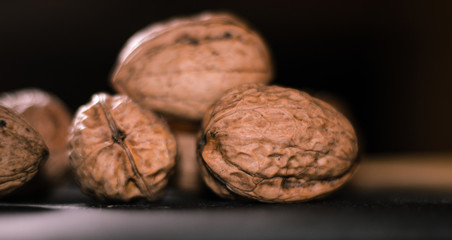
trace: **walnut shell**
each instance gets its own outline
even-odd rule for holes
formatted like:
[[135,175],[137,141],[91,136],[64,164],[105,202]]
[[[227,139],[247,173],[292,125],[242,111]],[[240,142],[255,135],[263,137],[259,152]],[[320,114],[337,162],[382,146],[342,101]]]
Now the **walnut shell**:
[[37,173],[39,165],[47,159],[49,151],[42,138],[26,121],[12,110],[2,106],[0,106],[0,189],[0,196],[3,196],[11,192],[30,180]]
[[358,148],[356,135],[352,126],[346,118],[328,104],[305,93],[294,89],[272,86],[245,85],[228,91],[214,106],[203,122],[203,137],[199,143],[199,160],[204,180],[210,188],[220,196],[227,197],[241,196],[264,202],[287,202],[304,201],[324,195],[337,189],[349,179],[356,168]]
[[111,79],[113,87],[119,92],[127,95],[144,108],[192,120],[200,120],[207,109],[212,104],[228,89],[244,83],[267,83],[272,79],[273,71],[270,54],[267,46],[259,34],[251,29],[240,19],[230,14],[222,13],[207,13],[191,17],[174,19],[170,21],[151,25],[131,37],[119,55],[117,64]]
[[80,107],[75,116],[69,137],[69,151],[70,162],[73,169],[76,181],[84,193],[102,201],[129,201],[133,199],[142,198],[151,201],[160,198],[168,181],[168,176],[172,171],[175,164],[176,146],[174,137],[170,132],[165,122],[154,114],[141,108],[125,96],[112,96],[101,93],[93,96],[91,102],[86,105]]
[[68,180],[69,166],[69,161],[67,155],[67,144],[68,130],[71,123],[72,116],[67,108],[58,97],[39,89],[24,89],[19,91],[3,94],[0,98],[0,104],[12,109],[21,115],[43,138],[50,151],[49,158],[40,169],[37,175],[33,180],[34,184],[30,185],[30,189],[24,190],[28,192],[39,191],[43,189],[59,186]]

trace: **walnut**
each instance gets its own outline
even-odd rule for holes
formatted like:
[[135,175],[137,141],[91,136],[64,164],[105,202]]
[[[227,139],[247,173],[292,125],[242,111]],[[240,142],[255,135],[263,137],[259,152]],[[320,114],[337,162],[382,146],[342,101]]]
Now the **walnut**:
[[65,105],[54,95],[38,89],[24,89],[19,91],[3,94],[0,98],[0,104],[12,109],[21,115],[43,138],[50,151],[49,157],[45,164],[39,169],[37,176],[33,179],[33,183],[27,185],[26,189],[21,190],[23,194],[32,193],[59,186],[68,180],[69,167],[69,163],[66,152],[68,131],[72,118],[71,114]]
[[132,36],[126,44],[120,54],[111,79],[113,87],[119,92],[127,95],[143,107],[166,114],[192,120],[200,120],[207,109],[213,103],[228,89],[244,83],[267,83],[272,79],[273,71],[270,54],[267,46],[259,34],[248,27],[244,21],[230,14],[222,13],[207,13],[185,18],[179,18],[166,22],[151,25]]
[[196,150],[197,139],[200,129],[200,122],[191,122],[178,119],[168,119],[168,123],[175,136],[177,147],[176,169],[175,172],[174,181],[176,188],[185,192],[192,192],[190,193],[200,192],[203,188],[202,180],[200,176],[199,168],[197,163]]
[[175,164],[176,146],[174,137],[170,132],[165,122],[154,114],[141,108],[125,96],[112,96],[102,93],[93,96],[91,102],[79,108],[74,119],[69,136],[69,142],[70,162],[73,169],[76,181],[84,193],[102,201],[130,201],[136,199],[146,199],[150,201],[160,198],[168,181],[168,176],[172,171]]
[[264,202],[287,202],[304,201],[322,196],[337,189],[349,179],[356,168],[358,147],[354,129],[347,119],[332,107],[324,102],[298,90],[274,86],[245,85],[230,90],[217,102],[203,120],[203,136],[199,142],[199,160],[204,180],[211,189],[219,195],[225,197],[241,196]]
[[48,155],[48,149],[39,133],[34,130],[26,121],[12,110],[2,106],[0,106],[0,186],[0,197],[8,194],[30,180],[37,173],[39,165],[47,159]]

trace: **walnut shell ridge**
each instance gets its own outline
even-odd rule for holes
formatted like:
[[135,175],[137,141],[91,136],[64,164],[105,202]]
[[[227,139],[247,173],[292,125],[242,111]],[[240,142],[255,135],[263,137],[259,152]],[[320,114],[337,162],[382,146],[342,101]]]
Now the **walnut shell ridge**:
[[239,196],[265,202],[291,202],[304,201],[319,197],[338,189],[351,177],[358,164],[357,158],[358,150],[357,138],[353,127],[343,115],[326,103],[298,90],[276,86],[264,86],[251,84],[238,87],[230,90],[219,100],[205,116],[203,123],[203,135],[198,144],[198,157],[204,181],[214,192],[223,197],[233,198]]
[[42,138],[37,131],[34,130],[25,120],[12,110],[6,107],[0,106],[0,196],[7,195],[27,182],[34,177],[38,170],[40,165],[46,161],[49,155],[49,151]]
[[166,22],[153,24],[137,33],[130,38],[119,55],[111,80],[113,86],[117,91],[130,97],[144,108],[170,115],[192,120],[200,120],[207,109],[212,104],[228,89],[244,83],[267,83],[272,79],[273,69],[269,49],[260,35],[254,31],[243,21],[235,16],[225,13],[205,13],[196,16],[172,19]]
[[119,95],[115,96],[100,93],[93,96],[91,102],[79,108],[74,119],[69,136],[69,154],[70,162],[75,178],[83,193],[102,201],[112,201],[125,202],[137,199],[146,199],[151,202],[161,197],[168,182],[168,177],[173,170],[175,164],[176,146],[174,137],[164,121],[151,112],[143,109],[133,102],[128,97]]

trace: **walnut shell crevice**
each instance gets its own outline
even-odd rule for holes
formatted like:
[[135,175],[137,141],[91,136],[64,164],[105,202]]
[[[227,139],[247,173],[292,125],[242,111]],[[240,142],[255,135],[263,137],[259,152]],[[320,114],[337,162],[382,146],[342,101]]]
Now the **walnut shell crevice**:
[[169,130],[165,122],[154,114],[141,108],[125,96],[110,96],[106,94],[96,94],[88,104],[79,108],[72,126],[69,139],[70,161],[75,174],[76,180],[83,192],[102,201],[129,201],[140,198],[152,201],[161,197],[168,182],[168,176],[173,170],[175,164],[176,146],[174,137]]

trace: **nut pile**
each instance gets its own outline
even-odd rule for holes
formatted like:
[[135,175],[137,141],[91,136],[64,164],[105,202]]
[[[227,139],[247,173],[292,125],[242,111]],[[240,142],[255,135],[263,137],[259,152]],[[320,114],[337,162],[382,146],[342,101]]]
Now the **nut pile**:
[[[245,198],[268,203],[305,201],[323,196],[341,187],[353,174],[357,166],[358,143],[353,127],[344,116],[328,104],[299,90],[268,85],[273,77],[273,67],[270,52],[263,38],[244,21],[229,13],[204,13],[196,16],[180,18],[151,25],[132,36],[119,54],[110,82],[119,95],[103,93],[94,94],[90,102],[80,107],[69,124],[70,115],[56,98],[37,91],[28,92],[21,98],[16,97],[9,105],[31,122],[42,135],[44,139],[23,119],[7,108],[0,107],[0,150],[2,154],[0,161],[0,195],[7,194],[32,178],[46,158],[48,151],[44,141],[49,145],[51,157],[41,172],[56,180],[67,168],[67,155],[75,180],[82,192],[100,201],[127,202],[139,199],[154,201],[162,197],[172,174],[176,172],[176,187],[184,191],[199,191],[203,180],[211,190],[220,196],[228,198]],[[28,96],[38,96],[46,101],[33,100],[33,107],[12,106]],[[57,161],[63,143],[68,147],[66,156]],[[0,104],[8,105],[7,101],[0,100]]]
[[[200,190],[199,171],[196,162],[196,140],[200,125],[199,121],[210,106],[228,89],[246,83],[260,83],[265,84],[271,81],[273,74],[273,68],[269,49],[262,37],[243,20],[231,14],[225,13],[205,13],[190,17],[178,18],[165,22],[153,24],[133,35],[124,47],[119,56],[111,81],[114,88],[120,93],[127,95],[144,108],[161,113],[170,118],[169,122],[175,135],[178,146],[178,153],[176,177],[176,186],[185,191],[195,192]],[[190,126],[189,130],[180,126]]]

